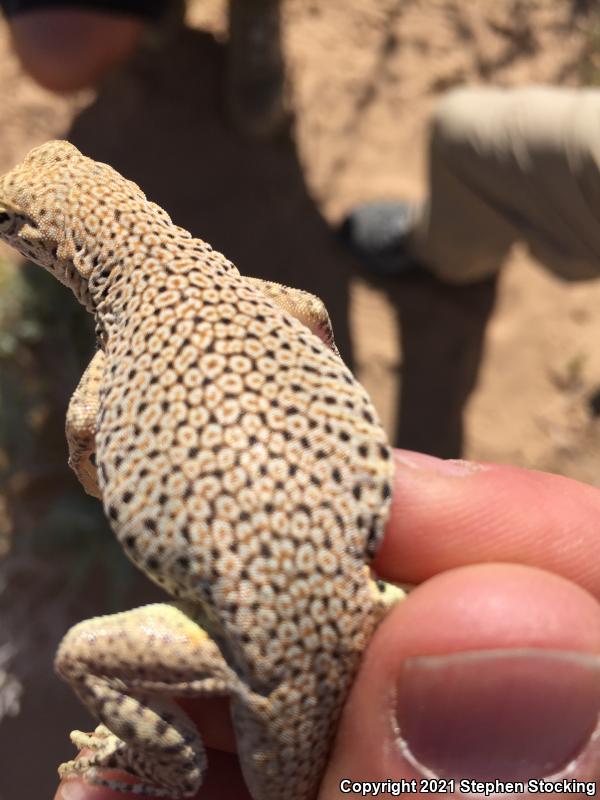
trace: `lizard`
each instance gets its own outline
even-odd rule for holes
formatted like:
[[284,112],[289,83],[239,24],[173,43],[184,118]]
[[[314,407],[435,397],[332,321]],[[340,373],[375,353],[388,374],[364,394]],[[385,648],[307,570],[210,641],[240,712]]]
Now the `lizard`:
[[[71,464],[87,492],[101,499],[108,521],[128,557],[173,600],[81,622],[65,634],[56,655],[56,669],[100,723],[93,733],[72,732],[73,743],[92,752],[60,766],[60,776],[81,775],[89,782],[149,797],[190,798],[200,787],[208,764],[201,737],[175,698],[228,696],[243,775],[253,800],[309,800],[316,795],[343,704],[364,650],[378,622],[403,591],[375,581],[369,566],[381,541],[390,506],[393,464],[387,439],[369,397],[337,354],[325,305],[314,295],[245,276],[223,255],[172,222],[168,214],[110,166],[88,158],[69,142],[52,141],[33,149],[19,165],[0,178],[0,238],[68,286],[96,320],[97,350],[69,405],[66,425]],[[127,779],[106,778],[104,768],[120,768]]]

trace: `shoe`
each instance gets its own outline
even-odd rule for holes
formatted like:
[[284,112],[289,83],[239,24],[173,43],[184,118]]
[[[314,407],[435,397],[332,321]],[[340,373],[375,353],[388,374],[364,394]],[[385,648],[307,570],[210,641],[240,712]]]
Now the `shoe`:
[[424,266],[410,253],[410,237],[422,209],[422,204],[396,201],[366,203],[356,207],[347,215],[339,229],[339,236],[343,243],[350,248],[361,261],[368,272],[381,277],[395,277],[417,270],[421,270]]
[[228,113],[234,125],[241,133],[252,138],[265,139],[273,138],[285,129],[289,120],[285,105],[285,68],[281,39],[281,17],[280,12],[281,0],[229,0],[229,35],[226,86],[226,100]]

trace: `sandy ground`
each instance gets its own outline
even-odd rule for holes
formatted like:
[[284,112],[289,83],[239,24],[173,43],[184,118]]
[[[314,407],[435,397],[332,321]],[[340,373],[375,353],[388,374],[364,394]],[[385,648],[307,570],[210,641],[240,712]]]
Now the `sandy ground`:
[[[107,161],[133,179],[179,223],[225,252],[246,273],[275,279],[320,293],[330,308],[340,348],[372,394],[394,442],[443,455],[497,460],[559,472],[600,485],[600,425],[596,418],[600,388],[599,320],[594,313],[600,302],[600,282],[565,286],[517,249],[496,284],[462,289],[441,287],[424,278],[385,283],[368,281],[333,239],[331,227],[356,201],[385,197],[420,197],[424,184],[427,118],[440,93],[457,84],[486,82],[507,85],[534,83],[578,84],[590,64],[588,3],[563,0],[344,0],[287,0],[284,31],[294,121],[292,138],[272,144],[248,143],[231,130],[222,114],[221,93],[226,27],[223,3],[216,0],[190,2],[186,27],[173,37],[148,47],[96,92],[59,100],[35,86],[20,70],[9,49],[6,29],[0,27],[0,64],[4,89],[0,96],[0,171],[8,168],[32,146],[52,137],[67,137],[89,155]],[[17,789],[18,759],[8,759],[0,775],[0,798],[50,796],[55,760],[70,754],[65,732],[74,720],[86,726],[85,718],[51,674],[48,662],[61,626],[55,625],[40,645],[38,677],[26,689],[23,714],[0,725],[0,753],[8,742],[42,751],[37,772]],[[54,464],[65,461],[59,420],[77,375],[64,369],[47,343],[37,350],[41,370],[50,363],[56,408],[50,419],[56,427]],[[70,603],[72,619],[104,608],[90,587],[85,598]],[[57,302],[69,304],[66,289]]]

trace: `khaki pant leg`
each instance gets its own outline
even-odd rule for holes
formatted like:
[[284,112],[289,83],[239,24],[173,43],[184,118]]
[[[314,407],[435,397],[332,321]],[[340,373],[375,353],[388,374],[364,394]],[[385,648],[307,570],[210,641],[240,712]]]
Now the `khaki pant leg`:
[[600,90],[531,87],[522,89],[460,89],[449,94],[439,105],[431,124],[429,191],[428,207],[413,237],[414,254],[443,280],[455,283],[466,283],[490,277],[499,269],[516,239],[524,240],[534,256],[559,275],[570,280],[600,276]]

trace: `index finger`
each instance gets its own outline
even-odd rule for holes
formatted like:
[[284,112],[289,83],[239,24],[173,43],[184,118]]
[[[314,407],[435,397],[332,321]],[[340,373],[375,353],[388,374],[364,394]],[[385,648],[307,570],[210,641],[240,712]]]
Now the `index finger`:
[[378,574],[390,581],[417,583],[454,567],[494,561],[522,564],[541,568],[572,580],[598,597],[600,593],[600,561],[597,557],[600,545],[600,489],[561,476],[516,467],[479,462],[448,461],[409,451],[395,450],[394,454],[396,469],[391,513],[384,542],[373,565]]

